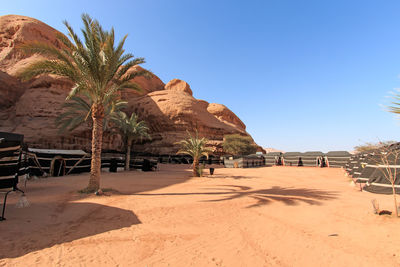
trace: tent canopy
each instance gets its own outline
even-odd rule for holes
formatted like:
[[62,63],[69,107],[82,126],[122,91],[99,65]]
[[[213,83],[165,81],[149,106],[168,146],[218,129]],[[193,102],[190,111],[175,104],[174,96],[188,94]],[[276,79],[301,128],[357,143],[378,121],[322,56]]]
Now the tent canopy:
[[79,155],[83,156],[87,154],[89,154],[82,150],[68,150],[50,149],[42,149],[32,148],[28,148],[28,150],[29,152],[45,154],[60,155]]
[[301,156],[304,154],[300,152],[287,152],[282,155],[285,157],[292,157]]
[[283,154],[280,152],[270,152],[263,155],[264,156],[280,156]]
[[316,157],[320,156],[324,156],[324,152],[323,154],[321,151],[308,151],[304,153],[303,152],[302,156],[312,156]]
[[328,151],[330,152],[326,153],[326,156],[331,157],[349,157],[352,155],[347,151]]

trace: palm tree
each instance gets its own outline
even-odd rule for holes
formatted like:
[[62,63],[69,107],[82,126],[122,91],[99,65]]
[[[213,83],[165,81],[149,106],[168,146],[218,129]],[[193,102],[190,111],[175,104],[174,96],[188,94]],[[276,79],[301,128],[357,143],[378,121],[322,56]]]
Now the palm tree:
[[124,145],[126,150],[125,165],[125,170],[129,170],[131,150],[132,143],[135,138],[139,138],[141,139],[146,138],[150,138],[149,132],[148,134],[149,129],[144,121],[139,121],[138,116],[133,112],[129,118],[125,112],[120,111],[115,113],[111,120],[111,121],[117,126],[113,128],[116,129],[124,140]]
[[193,159],[193,176],[198,177],[201,175],[199,169],[199,160],[201,156],[206,156],[208,159],[208,155],[212,151],[205,147],[208,141],[206,138],[199,138],[198,133],[196,130],[196,134],[197,135],[193,136],[188,132],[188,138],[177,143],[181,145],[181,149],[176,153],[179,154],[185,154],[190,155]]
[[390,97],[392,97],[394,101],[391,102],[392,106],[388,106],[387,108],[387,112],[388,111],[395,114],[399,115],[400,113],[400,92],[398,91],[392,93],[394,94]]
[[35,42],[21,46],[22,50],[27,53],[38,53],[50,58],[33,63],[24,69],[18,76],[24,80],[28,80],[43,74],[54,74],[62,77],[66,77],[75,84],[69,93],[67,99],[83,94],[87,95],[90,105],[90,114],[92,121],[92,156],[90,178],[86,192],[94,192],[100,188],[101,155],[103,131],[103,122],[107,103],[124,89],[130,89],[139,90],[136,84],[130,81],[137,76],[145,75],[145,72],[127,72],[134,66],[145,62],[143,58],[135,58],[131,53],[125,53],[123,47],[127,36],[124,36],[116,47],[114,41],[115,37],[113,28],[109,31],[105,31],[101,26],[97,20],[93,20],[89,15],[83,13],[82,18],[84,26],[82,32],[84,39],[84,44],[69,24],[65,20],[64,23],[68,31],[68,38],[60,33],[57,37],[58,41],[62,44],[60,49],[48,44]]

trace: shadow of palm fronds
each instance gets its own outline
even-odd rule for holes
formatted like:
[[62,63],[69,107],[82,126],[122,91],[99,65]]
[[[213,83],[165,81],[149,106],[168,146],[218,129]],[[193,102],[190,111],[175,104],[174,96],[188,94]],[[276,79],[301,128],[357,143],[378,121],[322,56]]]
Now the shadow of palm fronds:
[[276,186],[266,189],[258,189],[254,190],[250,187],[246,186],[232,185],[220,185],[220,187],[208,188],[203,188],[203,190],[211,190],[207,192],[179,193],[165,193],[153,194],[143,193],[134,195],[149,196],[174,196],[197,195],[207,195],[222,196],[218,199],[203,200],[203,202],[218,202],[232,200],[247,197],[257,200],[257,202],[247,207],[248,208],[259,207],[265,205],[271,204],[272,201],[276,201],[281,202],[289,206],[297,205],[301,202],[311,205],[322,205],[322,201],[332,200],[336,198],[337,192],[305,188],[285,188]]
[[236,199],[245,197],[249,197],[258,201],[254,204],[248,206],[248,208],[257,207],[269,204],[273,201],[277,201],[282,202],[287,205],[292,206],[299,204],[301,202],[306,203],[310,205],[321,205],[323,200],[330,200],[335,199],[337,194],[336,192],[326,191],[316,189],[300,188],[284,188],[277,186],[268,189],[252,190],[248,187],[232,185],[224,185],[229,192],[224,193],[228,195],[223,198],[215,200],[205,200],[208,202],[216,202]]

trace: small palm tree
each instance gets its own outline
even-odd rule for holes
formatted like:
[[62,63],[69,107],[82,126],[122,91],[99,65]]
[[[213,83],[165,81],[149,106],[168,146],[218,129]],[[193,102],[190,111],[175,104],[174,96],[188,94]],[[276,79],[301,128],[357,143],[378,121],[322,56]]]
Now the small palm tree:
[[88,192],[93,192],[99,189],[100,185],[101,157],[103,130],[103,122],[105,115],[105,105],[122,90],[127,89],[139,90],[136,84],[131,82],[136,76],[145,75],[145,72],[127,72],[134,66],[145,62],[143,58],[135,58],[131,53],[125,53],[123,47],[127,36],[124,36],[120,42],[115,46],[115,36],[113,27],[110,31],[105,31],[101,26],[97,20],[93,20],[89,15],[83,13],[82,18],[84,26],[82,30],[82,34],[84,38],[84,44],[69,24],[65,20],[64,23],[68,31],[69,38],[61,34],[56,37],[63,47],[59,48],[48,44],[35,42],[24,45],[20,48],[27,53],[37,53],[43,55],[50,59],[41,60],[28,66],[19,73],[19,77],[24,80],[28,80],[43,74],[54,74],[71,80],[74,84],[67,99],[84,93],[89,97],[92,123],[92,156],[90,177],[88,187],[84,190]]
[[209,153],[212,151],[205,147],[208,141],[206,138],[199,138],[197,130],[195,136],[192,136],[188,131],[188,138],[177,143],[181,145],[181,149],[176,153],[179,154],[183,154],[190,155],[193,159],[193,176],[198,177],[200,176],[199,164],[199,160],[201,156],[205,156],[208,158]]
[[125,170],[129,170],[130,162],[131,150],[132,142],[137,138],[143,140],[143,138],[150,138],[149,129],[144,121],[139,121],[138,116],[133,112],[129,118],[126,113],[121,111],[115,113],[111,120],[115,125],[114,129],[116,129],[123,139],[126,152],[125,161]]

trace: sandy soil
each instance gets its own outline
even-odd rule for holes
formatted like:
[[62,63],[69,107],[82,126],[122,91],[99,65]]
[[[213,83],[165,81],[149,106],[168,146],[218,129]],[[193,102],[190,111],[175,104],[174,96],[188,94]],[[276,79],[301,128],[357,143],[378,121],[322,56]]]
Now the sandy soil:
[[104,173],[102,177],[103,187],[117,189],[108,196],[85,196],[76,192],[87,184],[88,174],[57,178],[51,178],[28,182],[27,191],[31,207],[22,209],[14,208],[18,198],[17,194],[11,194],[6,213],[7,220],[0,223],[0,266],[323,266],[400,266],[400,249],[399,220],[389,216],[378,216],[373,214],[370,201],[375,197],[383,209],[393,210],[391,196],[377,195],[358,191],[349,185],[349,180],[340,169],[284,167],[269,167],[253,169],[217,169],[214,177],[190,178],[189,166],[175,165],[162,165],[160,171],[149,173],[134,171],[114,174]]

